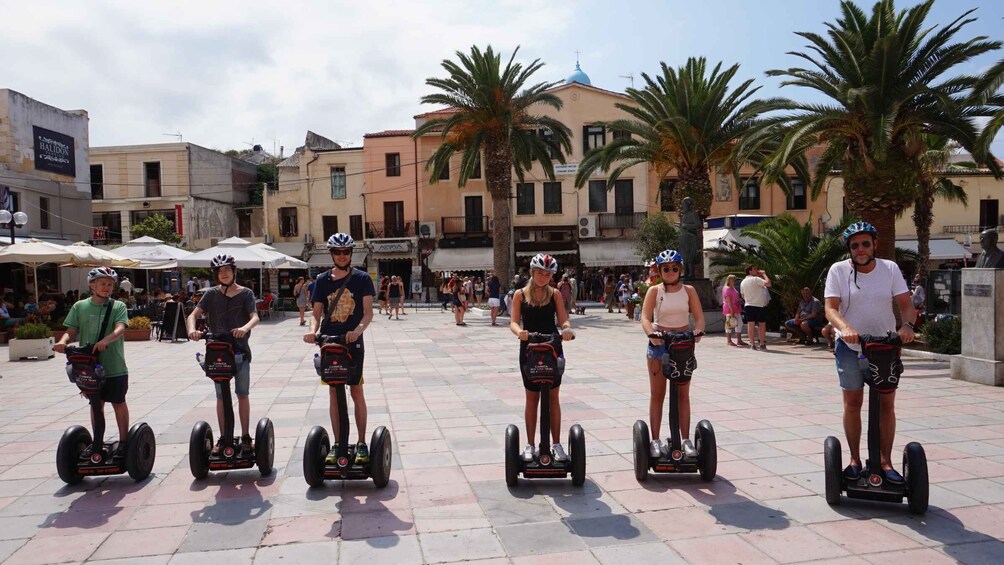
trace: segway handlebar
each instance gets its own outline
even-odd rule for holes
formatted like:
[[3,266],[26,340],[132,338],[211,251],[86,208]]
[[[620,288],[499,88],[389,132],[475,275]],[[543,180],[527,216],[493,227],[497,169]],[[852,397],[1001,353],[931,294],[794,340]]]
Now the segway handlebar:
[[684,331],[667,331],[657,330],[646,336],[651,339],[661,339],[670,344],[682,341],[693,341],[694,338],[703,336],[705,332],[695,332],[690,330]]
[[[527,343],[546,343],[552,341],[560,341],[562,333],[565,331],[571,332],[571,328],[567,328],[566,330],[562,330],[558,332],[549,333],[541,332],[528,332],[528,336]],[[572,339],[576,338],[575,337],[574,333],[572,333]]]
[[882,343],[895,346],[902,346],[902,341],[900,337],[896,332],[889,331],[883,336],[864,334],[859,335],[859,342],[863,345],[870,343]]
[[315,341],[318,346],[331,343],[336,343],[344,345],[348,345],[345,341],[345,335],[330,335],[318,334]]

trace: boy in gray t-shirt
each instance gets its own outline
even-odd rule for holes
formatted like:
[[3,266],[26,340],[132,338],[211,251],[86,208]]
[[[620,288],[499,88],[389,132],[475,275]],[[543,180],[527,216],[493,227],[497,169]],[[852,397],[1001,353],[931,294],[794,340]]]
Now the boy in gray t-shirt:
[[[196,330],[196,321],[205,313],[207,317],[207,330],[215,335],[230,335],[237,350],[243,354],[243,362],[239,367],[234,379],[238,405],[239,418],[242,431],[241,448],[248,451],[253,447],[249,432],[250,406],[249,399],[251,351],[248,342],[251,329],[259,323],[254,294],[251,290],[236,283],[236,262],[232,256],[218,254],[210,264],[219,285],[208,289],[186,321],[189,340],[200,340],[204,333]],[[217,412],[222,441],[224,425],[224,407],[222,397],[222,387],[230,384],[216,382]],[[218,442],[213,451],[217,454],[222,444]]]

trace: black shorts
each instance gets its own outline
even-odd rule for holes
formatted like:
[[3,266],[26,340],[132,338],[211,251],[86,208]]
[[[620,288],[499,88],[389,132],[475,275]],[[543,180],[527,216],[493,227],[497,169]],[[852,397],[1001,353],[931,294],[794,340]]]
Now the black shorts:
[[[539,392],[541,387],[537,384],[529,382],[528,378],[524,369],[527,353],[527,342],[521,340],[519,354],[519,364],[524,387],[526,389],[533,392]],[[563,356],[563,350],[562,343],[560,340],[554,345],[558,356]],[[551,387],[553,390],[561,387],[562,377],[557,377]]]
[[762,307],[746,305],[744,309],[745,317],[747,323],[766,323],[766,308]]
[[99,397],[101,401],[116,404],[124,403],[128,389],[128,374],[120,376],[107,378],[103,379],[99,393]]

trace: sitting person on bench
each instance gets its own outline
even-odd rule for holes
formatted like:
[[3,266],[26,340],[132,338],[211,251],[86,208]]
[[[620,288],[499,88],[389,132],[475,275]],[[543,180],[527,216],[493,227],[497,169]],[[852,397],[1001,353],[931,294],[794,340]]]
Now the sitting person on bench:
[[822,304],[817,298],[813,296],[809,288],[805,287],[800,290],[802,298],[796,310],[795,317],[786,321],[785,326],[794,336],[799,338],[799,344],[807,345],[816,342],[816,337],[827,322],[822,313]]

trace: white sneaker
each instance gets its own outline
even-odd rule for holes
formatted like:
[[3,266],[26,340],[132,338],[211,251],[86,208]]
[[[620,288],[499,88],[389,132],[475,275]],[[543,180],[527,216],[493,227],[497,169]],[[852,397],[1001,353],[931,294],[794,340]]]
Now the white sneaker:
[[552,452],[555,462],[566,462],[569,458],[565,451],[560,443],[556,443],[552,445]]
[[686,457],[691,458],[698,456],[698,452],[689,438],[682,441],[682,446]]
[[534,447],[529,444],[524,448],[522,457],[524,461],[529,462],[533,461],[534,457]]
[[657,458],[662,456],[662,448],[660,440],[655,439],[650,442],[650,456]]

